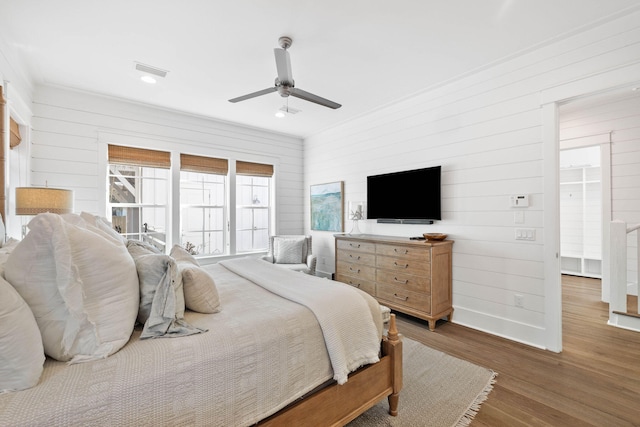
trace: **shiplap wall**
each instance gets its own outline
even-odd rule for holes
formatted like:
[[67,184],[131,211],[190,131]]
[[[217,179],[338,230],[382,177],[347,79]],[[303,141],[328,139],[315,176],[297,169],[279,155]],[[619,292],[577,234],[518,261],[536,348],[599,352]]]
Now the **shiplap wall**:
[[[362,232],[403,236],[420,235],[424,232],[443,232],[456,242],[453,247],[453,321],[536,346],[545,347],[545,288],[543,201],[544,192],[543,117],[541,106],[541,91],[591,75],[640,61],[640,12],[589,30],[460,78],[306,139],[305,144],[305,179],[307,184],[344,180],[345,200],[366,200],[366,175],[437,165],[442,165],[443,220],[427,226],[377,224],[372,221],[361,221]],[[314,250],[319,256],[319,270],[328,273],[335,271],[332,233],[314,232]],[[530,194],[530,207],[524,208],[525,224],[514,224],[514,209],[510,208],[508,198],[514,194]],[[531,228],[536,230],[536,242],[515,241],[515,228]],[[515,307],[515,294],[523,296],[524,308]],[[420,187],[416,184],[415,203],[420,203]]]
[[9,114],[6,118],[5,128],[8,129],[10,116],[19,124],[23,143],[9,150],[9,136],[7,131],[5,142],[4,140],[7,165],[5,169],[5,192],[7,200],[5,224],[7,237],[21,238],[22,232],[22,225],[28,222],[27,218],[14,215],[15,209],[15,188],[28,185],[28,167],[30,128],[32,113],[32,97],[33,87],[26,77],[14,52],[0,36],[0,83],[3,87]]
[[276,178],[276,233],[297,234],[303,232],[303,147],[301,139],[251,128],[89,94],[50,87],[38,87],[35,94],[30,168],[31,184],[74,189],[75,212],[84,211],[106,216],[106,183],[100,169],[105,162],[105,144],[110,143],[201,155],[275,164]]
[[[611,133],[611,215],[612,219],[622,220],[630,224],[640,224],[640,90],[625,92],[618,97],[587,105],[576,109],[568,105],[567,111],[561,108],[560,121],[560,139],[574,139],[584,136]],[[628,236],[628,280],[637,283],[637,242],[635,232]]]

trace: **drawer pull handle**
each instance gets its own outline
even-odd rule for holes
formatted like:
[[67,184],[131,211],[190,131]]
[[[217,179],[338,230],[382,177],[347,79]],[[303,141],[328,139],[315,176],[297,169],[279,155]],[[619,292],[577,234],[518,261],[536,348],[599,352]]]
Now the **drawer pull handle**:
[[397,253],[408,254],[408,250],[404,249],[403,252],[400,251],[396,248],[394,248],[394,252]]
[[350,281],[349,280],[349,284],[357,288],[360,288],[361,284],[359,283],[357,283],[357,284]]
[[360,246],[362,245],[358,244],[349,243],[350,247],[356,248],[360,248]]
[[353,272],[359,273],[360,271],[360,269],[355,269],[351,267],[349,267],[349,270]]
[[404,264],[404,265],[399,264],[396,262],[394,262],[394,265],[400,267],[404,268],[408,268],[408,264]]
[[394,277],[394,281],[398,282],[399,283],[406,284],[408,283],[408,279],[402,280],[397,279],[397,277]]
[[398,294],[394,293],[394,297],[401,300],[406,301],[407,301],[409,297],[407,296],[398,296]]
[[351,254],[349,254],[350,259],[351,258],[355,258],[356,260],[360,260],[361,257],[359,256],[355,257]]

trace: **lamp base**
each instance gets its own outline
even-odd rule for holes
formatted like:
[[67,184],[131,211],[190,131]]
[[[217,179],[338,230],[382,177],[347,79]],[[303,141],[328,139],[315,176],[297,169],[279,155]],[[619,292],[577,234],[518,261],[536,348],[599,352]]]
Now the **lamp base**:
[[358,226],[358,220],[353,220],[352,224],[352,228],[350,232],[347,234],[353,235],[357,235],[362,234]]

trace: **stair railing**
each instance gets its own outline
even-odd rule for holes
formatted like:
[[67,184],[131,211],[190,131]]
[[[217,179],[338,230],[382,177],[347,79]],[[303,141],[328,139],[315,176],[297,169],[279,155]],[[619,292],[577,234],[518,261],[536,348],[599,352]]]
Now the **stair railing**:
[[[629,284],[627,270],[627,238],[628,234],[636,232],[637,246],[640,249],[640,224],[637,224],[628,226],[626,222],[619,220],[613,220],[610,225],[610,250],[609,269],[610,281],[609,324],[621,327],[640,331],[640,316],[627,316],[627,297]],[[640,250],[637,253],[636,268],[640,267]],[[640,297],[639,300],[639,306],[636,312],[640,314]]]

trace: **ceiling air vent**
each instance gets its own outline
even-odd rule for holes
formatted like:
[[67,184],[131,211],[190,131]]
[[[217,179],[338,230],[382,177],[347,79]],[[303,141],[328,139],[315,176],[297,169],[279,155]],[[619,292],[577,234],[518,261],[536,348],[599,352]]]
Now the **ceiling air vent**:
[[165,78],[168,72],[169,71],[161,69],[148,65],[136,62],[136,67],[135,65],[136,70],[140,71],[144,73],[151,74],[160,77]]

